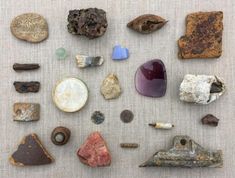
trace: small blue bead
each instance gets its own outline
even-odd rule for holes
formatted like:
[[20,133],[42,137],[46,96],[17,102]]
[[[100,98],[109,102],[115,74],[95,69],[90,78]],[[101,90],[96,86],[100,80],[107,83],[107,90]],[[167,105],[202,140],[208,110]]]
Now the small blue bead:
[[115,46],[114,46],[112,55],[112,59],[115,60],[119,61],[120,60],[124,60],[129,58],[129,50],[126,48],[120,46],[122,45],[117,45]]

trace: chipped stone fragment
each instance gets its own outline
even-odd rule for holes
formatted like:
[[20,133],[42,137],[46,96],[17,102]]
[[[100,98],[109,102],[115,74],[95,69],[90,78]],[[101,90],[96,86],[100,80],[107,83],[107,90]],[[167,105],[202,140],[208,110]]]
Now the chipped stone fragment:
[[216,127],[218,126],[219,120],[219,119],[215,117],[215,116],[211,114],[208,114],[201,119],[202,124],[211,126]]
[[88,99],[88,90],[86,84],[81,80],[80,79],[71,77],[72,78],[65,78],[57,83],[54,89],[52,94],[53,96],[53,100],[56,106],[61,110],[65,112],[74,112],[78,111],[85,106],[86,103]]
[[180,38],[178,42],[179,50],[179,57],[183,59],[200,58],[217,58],[221,56],[222,52],[222,46],[223,16],[223,12],[219,11],[214,11],[212,12],[199,12],[193,13],[188,15],[186,19],[186,34]]
[[69,11],[68,20],[69,24],[67,26],[69,34],[70,33],[74,35],[83,35],[91,39],[93,39],[102,36],[106,32],[108,25],[108,23],[106,17],[106,13],[104,10],[95,8],[87,8],[89,9],[71,10]]
[[49,164],[55,161],[54,160],[53,158],[44,147],[38,137],[35,133],[32,133],[32,134],[25,136],[22,140],[17,149],[11,156],[9,159],[9,160],[12,165],[19,166],[35,166]]
[[13,84],[15,88],[16,91],[20,93],[30,93],[28,92],[37,93],[39,91],[40,87],[40,82],[35,81],[27,82],[23,82],[15,81]]
[[159,16],[151,14],[145,14],[136,18],[127,24],[127,28],[128,27],[140,33],[144,34],[148,34],[158,30],[164,26],[167,22],[166,20]]
[[104,58],[101,56],[92,57],[92,56],[81,55],[77,55],[76,58],[77,62],[77,66],[80,68],[84,68],[91,67],[101,66],[104,62]]
[[222,150],[209,150],[204,148],[192,139],[190,137],[183,135],[179,135],[181,136],[175,136],[173,140],[173,147],[168,150],[160,150],[155,153],[151,158],[139,166],[140,167],[175,167],[196,168],[200,167],[217,168],[221,168],[223,165],[223,157]]
[[225,91],[225,85],[223,81],[223,80],[216,76],[208,75],[196,75],[188,74],[186,75],[185,75],[184,79],[180,86],[180,100],[187,102],[202,104],[208,104],[214,101],[220,97]]
[[109,100],[110,99],[114,99],[119,97],[121,93],[121,87],[118,79],[116,75],[111,73],[111,74],[108,75],[104,80],[101,87],[101,92],[105,99]]
[[111,155],[105,142],[105,140],[104,140],[99,132],[92,132],[82,146],[79,149],[77,153],[77,154],[79,158],[82,163],[87,165],[91,167],[95,167],[108,166],[111,164]]
[[30,42],[35,43],[41,42],[41,41],[45,40],[48,36],[48,25],[46,19],[40,15],[35,13],[25,13],[14,18],[11,23],[10,28],[12,33],[16,38]]
[[40,104],[34,103],[15,103],[13,107],[13,115],[14,121],[22,121],[26,122],[31,121],[36,121],[40,119]]

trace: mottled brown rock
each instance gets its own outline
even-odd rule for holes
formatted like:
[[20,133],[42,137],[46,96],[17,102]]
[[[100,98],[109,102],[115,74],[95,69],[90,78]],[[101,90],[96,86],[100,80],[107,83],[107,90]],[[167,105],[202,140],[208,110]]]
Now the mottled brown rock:
[[45,40],[48,36],[48,25],[46,20],[45,19],[45,18],[38,14],[34,13],[25,13],[14,18],[11,23],[10,28],[12,33],[16,38],[30,42],[35,43],[41,42],[41,41]]
[[16,63],[13,65],[13,69],[16,71],[22,71],[35,70],[40,68],[39,64],[22,64]]
[[219,119],[215,117],[215,116],[211,114],[208,114],[201,119],[202,124],[209,125],[210,126],[217,127],[219,122]]
[[111,164],[111,156],[107,146],[104,140],[99,132],[93,132],[93,133],[89,135],[89,136],[85,142],[80,148],[77,153],[78,156],[81,162],[91,167],[95,167],[108,166]]
[[35,81],[29,82],[21,82],[15,81],[13,85],[14,85],[16,91],[20,93],[27,93],[31,92],[35,93],[39,91],[40,87],[40,83]]
[[158,30],[164,26],[167,22],[165,19],[159,16],[151,14],[145,14],[136,18],[128,23],[127,26],[128,27],[140,33],[147,34],[151,33]]
[[34,103],[15,103],[13,107],[13,115],[14,121],[20,121],[25,122],[32,121],[36,121],[40,119],[40,104]]
[[53,162],[55,162],[54,161],[53,157],[49,154],[42,144],[37,135],[33,133],[34,134],[32,134],[25,136],[19,145],[17,149],[11,156],[9,159],[9,160],[12,165],[19,166],[35,166],[49,164]]
[[179,50],[179,57],[183,59],[200,58],[217,58],[221,56],[222,52],[222,41],[223,21],[222,23],[223,17],[223,12],[219,11],[216,11],[212,12],[200,12],[189,14],[186,19],[186,34],[180,38],[178,42]]
[[51,141],[56,145],[64,145],[69,141],[71,133],[69,129],[65,127],[59,126],[60,127],[56,127],[52,132],[51,137]]
[[90,8],[86,9],[74,10],[69,11],[68,20],[69,24],[67,26],[69,34],[70,33],[76,35],[83,35],[91,39],[93,39],[102,36],[106,32],[108,25],[108,23],[106,17],[106,13],[104,10],[96,8]]

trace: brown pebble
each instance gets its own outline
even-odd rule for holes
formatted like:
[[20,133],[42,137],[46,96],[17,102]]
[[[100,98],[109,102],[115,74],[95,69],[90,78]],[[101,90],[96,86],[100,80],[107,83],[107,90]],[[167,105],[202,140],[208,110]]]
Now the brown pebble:
[[38,82],[33,81],[31,82],[21,82],[16,81],[13,85],[15,86],[15,90],[20,93],[27,93],[31,92],[35,93],[39,91],[40,87],[40,83]]
[[13,69],[16,71],[24,71],[31,70],[35,70],[39,68],[40,68],[39,64],[22,64],[16,63],[13,65]]
[[121,120],[125,123],[129,123],[133,120],[134,116],[135,115],[131,112],[133,111],[127,110],[123,110],[120,115]]
[[122,143],[121,142],[120,147],[125,148],[138,148],[139,146],[139,144],[135,143]]
[[69,141],[71,133],[69,129],[65,127],[59,126],[61,127],[56,127],[52,132],[51,137],[51,141],[56,145],[64,145]]
[[211,114],[208,114],[201,119],[202,124],[209,125],[214,127],[218,126],[219,119],[215,117],[215,116]]

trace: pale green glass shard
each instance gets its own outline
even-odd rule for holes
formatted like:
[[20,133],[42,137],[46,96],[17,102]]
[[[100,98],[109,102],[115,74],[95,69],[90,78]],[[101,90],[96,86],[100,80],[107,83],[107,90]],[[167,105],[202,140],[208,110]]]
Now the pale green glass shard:
[[68,55],[66,50],[63,48],[60,48],[56,49],[56,54],[55,52],[57,59],[62,60],[66,59]]

